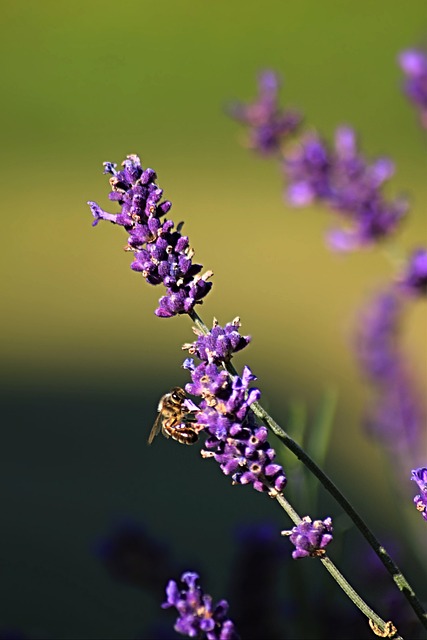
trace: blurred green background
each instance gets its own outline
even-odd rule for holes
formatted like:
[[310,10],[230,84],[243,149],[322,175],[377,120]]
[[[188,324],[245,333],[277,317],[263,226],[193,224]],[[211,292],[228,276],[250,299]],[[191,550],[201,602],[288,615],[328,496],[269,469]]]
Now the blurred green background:
[[[396,57],[400,49],[421,43],[427,34],[426,0],[353,2],[264,0],[261,4],[204,0],[17,2],[2,5],[2,136],[3,214],[1,351],[4,422],[1,470],[3,515],[0,578],[0,626],[20,628],[31,637],[74,638],[131,638],[144,633],[162,615],[152,597],[112,583],[91,553],[91,545],[119,516],[131,516],[144,523],[152,534],[171,543],[175,557],[186,558],[189,569],[204,562],[215,564],[206,587],[219,597],[229,570],[229,539],[235,522],[271,517],[283,527],[289,526],[268,499],[242,487],[232,488],[213,463],[201,461],[195,450],[160,439],[149,450],[145,444],[159,397],[173,386],[187,382],[180,345],[192,339],[191,322],[184,317],[161,321],[153,313],[161,292],[130,271],[122,231],[104,223],[92,230],[88,199],[107,207],[108,180],[102,173],[102,161],[121,162],[128,153],[139,153],[143,165],[155,168],[166,197],[173,202],[172,219],[183,220],[198,260],[215,273],[213,290],[200,311],[207,325],[215,315],[222,324],[239,315],[253,343],[240,359],[257,373],[265,405],[279,421],[287,419],[291,403],[303,403],[312,417],[330,384],[339,392],[338,410],[327,468],[377,530],[399,531],[393,495],[383,476],[386,464],[377,448],[359,429],[367,396],[349,346],[353,316],[364,299],[392,276],[387,259],[377,250],[344,257],[330,254],[322,238],[330,219],[317,210],[294,211],[283,205],[281,175],[275,162],[260,159],[242,148],[240,128],[223,114],[227,100],[253,98],[257,71],[272,67],[284,76],[283,103],[301,108],[310,124],[329,137],[339,123],[355,126],[367,155],[391,155],[398,168],[389,193],[409,192],[412,202],[411,216],[398,239],[404,249],[427,243],[426,133],[420,132],[414,111],[402,95]],[[422,386],[427,382],[426,304],[414,304],[405,329],[405,347]],[[403,489],[410,497],[416,491],[409,481]],[[414,528],[423,526],[414,510]]]

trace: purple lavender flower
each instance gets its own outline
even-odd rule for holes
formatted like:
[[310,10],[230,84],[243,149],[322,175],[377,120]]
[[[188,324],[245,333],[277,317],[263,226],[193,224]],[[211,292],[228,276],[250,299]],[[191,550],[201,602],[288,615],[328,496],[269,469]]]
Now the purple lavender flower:
[[404,291],[417,296],[427,296],[427,250],[422,248],[413,252],[410,257],[400,281]]
[[297,143],[285,156],[284,167],[289,183],[287,189],[287,197],[290,204],[297,207],[309,205],[317,199],[329,198],[330,192],[329,177],[332,161],[329,151],[323,141],[315,134],[308,134]]
[[365,419],[366,430],[386,447],[391,454],[407,452],[416,453],[421,440],[421,428],[423,423],[421,402],[417,394],[414,382],[408,370],[403,368],[396,370],[396,374],[387,378],[382,385],[377,387],[376,394],[369,407]]
[[181,581],[187,586],[180,590],[175,580],[170,580],[166,588],[167,601],[161,607],[166,608],[175,607],[179,614],[174,627],[177,632],[189,637],[206,638],[210,640],[238,640],[239,637],[231,620],[227,618],[228,604],[226,600],[221,600],[214,605],[211,596],[204,593],[198,583],[199,577],[197,573],[187,572],[181,575]]
[[276,152],[280,149],[281,145],[298,127],[302,118],[298,112],[289,110],[282,110],[278,103],[278,92],[280,85],[278,74],[267,70],[260,74],[258,80],[258,97],[253,103],[245,104],[238,102],[230,105],[228,109],[230,115],[249,127],[249,146],[254,149],[264,154],[271,154]]
[[325,553],[325,547],[333,540],[332,532],[333,530],[331,517],[329,517],[324,520],[315,520],[313,523],[309,516],[305,516],[298,525],[294,527],[291,531],[281,531],[282,535],[286,535],[290,537],[290,541],[295,545],[296,549],[291,556],[295,559],[309,556],[312,557],[322,557]]
[[359,362],[364,374],[378,384],[388,375],[393,374],[400,360],[399,336],[402,321],[403,307],[403,299],[394,288],[388,288],[379,292],[373,296],[360,312],[358,320],[355,346]]
[[366,161],[357,151],[355,131],[348,127],[341,127],[336,130],[334,150],[330,150],[315,132],[307,135],[284,157],[284,169],[288,182],[286,196],[291,205],[299,207],[308,205],[316,201],[324,203],[343,216],[345,227],[332,230],[328,235],[328,241],[332,248],[338,251],[347,251],[370,245],[393,233],[407,209],[407,203],[402,200],[387,202],[382,198],[381,189],[385,181],[393,175],[394,165],[386,158],[380,158],[370,165]]
[[175,229],[173,220],[160,221],[162,217],[167,214],[172,205],[170,201],[162,201],[163,192],[155,182],[157,176],[153,169],[143,169],[138,156],[130,154],[122,164],[123,169],[117,172],[115,164],[108,162],[104,163],[104,173],[111,173],[110,183],[112,190],[109,195],[110,200],[117,202],[121,208],[120,214],[112,214],[105,211],[95,202],[88,202],[94,217],[94,227],[101,220],[106,220],[124,227],[129,235],[125,250],[134,253],[134,260],[131,266],[133,270],[141,273],[148,283],[154,285],[163,284],[166,288],[166,295],[159,300],[159,305],[155,312],[160,317],[171,317],[178,314],[189,313],[210,291],[212,284],[207,281],[213,273],[208,271],[200,275],[203,266],[192,262],[194,251],[190,248],[188,237],[181,235],[182,222]]
[[241,377],[236,376],[231,380],[228,373],[214,364],[201,363],[197,368],[192,359],[187,359],[183,366],[191,371],[192,383],[186,384],[186,390],[191,394],[202,397],[197,416],[197,422],[202,425],[208,436],[201,454],[205,458],[213,457],[219,464],[221,469],[225,475],[230,475],[234,484],[251,484],[257,491],[266,491],[273,496],[282,491],[286,483],[286,478],[281,466],[274,462],[276,453],[267,440],[268,433],[266,427],[257,425],[249,406],[260,398],[260,389],[249,388],[251,381],[256,379],[248,367],[245,367]]
[[380,440],[391,452],[414,451],[420,440],[422,420],[422,407],[412,375],[403,355],[400,344],[400,332],[405,300],[396,288],[388,288],[375,296],[361,313],[358,322],[355,346],[362,372],[373,384],[374,399],[366,418],[367,431]]
[[231,358],[233,353],[239,351],[248,345],[251,339],[250,336],[240,336],[239,329],[241,325],[240,320],[237,316],[231,323],[228,323],[222,328],[214,318],[213,327],[209,334],[205,335],[194,326],[193,331],[198,337],[194,343],[185,343],[182,348],[188,350],[190,355],[196,355],[199,359],[210,363],[214,362],[218,364],[222,362],[228,362]]
[[240,336],[238,329],[241,323],[236,320],[222,328],[215,322],[208,336],[200,335],[193,345],[183,345],[201,358],[202,362],[197,366],[192,358],[187,358],[182,365],[191,372],[192,382],[186,385],[186,392],[202,398],[196,418],[198,424],[202,426],[207,435],[205,446],[201,453],[204,458],[212,457],[218,462],[223,473],[231,476],[233,484],[251,484],[257,491],[266,491],[273,496],[282,491],[286,483],[286,477],[281,466],[275,462],[276,453],[267,440],[267,428],[257,424],[249,406],[260,399],[260,390],[249,386],[256,378],[248,367],[244,367],[242,375],[231,377],[226,370],[219,366],[219,361],[228,361],[232,352],[245,347],[249,342],[249,337]]
[[414,502],[418,511],[420,511],[424,519],[427,521],[427,467],[421,467],[411,471],[412,475],[411,479],[416,482],[420,490],[420,494],[416,495],[414,499]]
[[420,120],[423,127],[427,129],[427,52],[420,49],[409,49],[402,52],[398,57],[399,64],[405,75],[404,91],[410,99],[419,110]]

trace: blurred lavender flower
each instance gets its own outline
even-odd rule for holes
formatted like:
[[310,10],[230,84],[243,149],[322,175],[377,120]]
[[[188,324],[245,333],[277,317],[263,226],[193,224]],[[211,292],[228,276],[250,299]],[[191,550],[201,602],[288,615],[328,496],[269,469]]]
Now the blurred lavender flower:
[[369,432],[392,452],[415,451],[420,442],[422,419],[422,406],[416,390],[416,386],[401,350],[399,342],[402,317],[404,311],[405,299],[396,288],[389,288],[376,295],[362,311],[358,321],[355,347],[357,356],[363,373],[372,383],[376,397],[372,407],[367,416],[366,423]]
[[415,250],[410,257],[400,281],[405,291],[416,296],[427,296],[427,250],[422,248],[421,249]]
[[276,453],[267,441],[268,433],[266,427],[257,424],[253,413],[250,409],[251,404],[259,400],[261,394],[258,388],[250,388],[251,382],[257,379],[246,365],[241,376],[232,377],[218,364],[222,361],[227,361],[233,352],[243,348],[249,343],[249,337],[240,336],[238,332],[240,323],[237,319],[222,328],[215,322],[208,336],[200,335],[193,345],[183,345],[203,360],[197,367],[192,358],[187,358],[182,366],[191,372],[192,382],[186,385],[186,392],[202,398],[196,418],[198,423],[203,426],[208,436],[202,454],[204,458],[212,457],[218,462],[224,474],[231,475],[234,484],[252,484],[257,491],[268,491],[271,495],[275,495],[283,490],[286,483],[286,477],[281,466],[274,462]]
[[289,531],[286,530],[281,532],[282,534],[290,537],[290,541],[295,545],[296,549],[291,556],[295,559],[309,556],[312,557],[322,557],[325,553],[325,547],[333,540],[332,532],[333,530],[331,517],[329,517],[324,520],[315,520],[313,523],[309,516],[305,516],[299,524]]
[[394,374],[396,368],[399,364],[400,358],[398,339],[401,325],[403,309],[403,300],[393,288],[388,288],[376,294],[362,310],[357,323],[356,346],[358,359],[364,374],[377,383],[381,382],[390,373]]
[[117,523],[108,535],[99,539],[95,546],[95,553],[102,561],[110,575],[114,580],[153,592],[156,595],[163,592],[164,586],[170,574],[175,568],[170,557],[169,549],[163,544],[149,535],[143,526],[133,520],[124,520]]
[[161,201],[164,192],[155,182],[157,176],[153,169],[143,169],[139,157],[130,154],[122,164],[123,169],[117,172],[115,164],[108,162],[104,163],[104,173],[111,173],[110,184],[112,188],[108,198],[121,206],[120,214],[112,214],[105,211],[95,202],[88,202],[94,217],[94,227],[101,220],[106,220],[124,227],[129,236],[125,250],[134,253],[134,261],[131,266],[133,270],[141,273],[149,284],[155,285],[162,284],[166,287],[166,295],[159,300],[159,305],[155,312],[160,317],[171,317],[178,314],[189,313],[210,291],[212,284],[207,281],[213,273],[209,271],[199,276],[203,266],[192,262],[194,251],[190,248],[188,237],[181,235],[182,222],[174,229],[174,222],[170,220],[161,221],[162,217],[167,214],[172,205],[170,201]]
[[400,199],[386,203],[381,193],[382,185],[394,174],[394,165],[388,158],[380,158],[369,165],[357,149],[355,132],[349,127],[341,127],[336,130],[334,149],[330,150],[324,141],[314,132],[303,137],[284,157],[284,171],[289,182],[286,193],[287,199],[290,204],[297,207],[306,206],[316,201],[323,202],[334,210],[343,215],[346,226],[332,230],[328,235],[328,242],[333,249],[339,251],[349,251],[373,244],[379,240],[392,234],[407,210],[407,202]]
[[398,62],[405,75],[404,90],[409,98],[419,110],[420,121],[423,127],[427,129],[427,52],[420,49],[409,49],[404,51],[399,55]]
[[238,102],[233,103],[228,107],[228,111],[231,116],[249,127],[249,146],[263,154],[271,154],[277,152],[285,140],[296,131],[302,119],[298,112],[290,110],[282,110],[278,103],[278,92],[280,85],[279,77],[275,72],[268,70],[259,74],[258,81],[258,97],[253,103],[245,104]]
[[181,580],[187,587],[180,590],[175,580],[170,580],[166,588],[167,601],[161,607],[166,608],[175,607],[179,614],[174,627],[177,632],[190,637],[205,638],[209,640],[238,640],[238,635],[232,621],[227,618],[228,604],[226,600],[222,600],[214,605],[211,596],[203,593],[201,587],[197,584],[199,577],[197,573],[187,572],[181,575]]
[[412,470],[412,475],[411,479],[416,482],[420,490],[420,494],[414,497],[414,502],[418,511],[420,511],[424,519],[427,521],[427,467],[423,467]]
[[332,161],[328,150],[323,142],[315,133],[306,135],[285,155],[284,167],[289,183],[287,190],[287,197],[290,204],[297,207],[309,205],[317,199],[329,198],[330,194],[329,177]]
[[[277,534],[277,525],[262,522],[246,525],[239,525],[236,530],[236,554],[231,572],[232,580],[231,588],[234,616],[238,628],[243,638],[251,638],[251,640],[280,640],[284,637],[281,623],[282,613],[280,605],[282,597],[278,592],[280,576],[287,572],[283,563],[288,557],[281,541]],[[285,621],[289,622],[288,614]]]

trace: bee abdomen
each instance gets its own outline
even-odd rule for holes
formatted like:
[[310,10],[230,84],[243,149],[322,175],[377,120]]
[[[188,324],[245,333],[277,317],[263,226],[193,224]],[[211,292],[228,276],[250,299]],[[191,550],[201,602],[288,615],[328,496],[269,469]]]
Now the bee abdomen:
[[193,429],[189,427],[184,426],[180,427],[171,427],[164,424],[164,430],[168,436],[182,444],[192,445],[198,441],[198,433]]

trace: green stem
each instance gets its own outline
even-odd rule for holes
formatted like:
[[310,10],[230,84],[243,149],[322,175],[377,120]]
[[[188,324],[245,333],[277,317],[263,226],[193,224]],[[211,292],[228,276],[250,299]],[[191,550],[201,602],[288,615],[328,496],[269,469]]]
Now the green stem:
[[[397,587],[405,596],[423,626],[427,629],[427,614],[406,578],[386,550],[379,542],[361,517],[333,482],[299,445],[280,427],[257,401],[250,406],[254,413],[305,466],[314,474],[329,493],[333,496],[360,531],[388,571]],[[188,314],[198,329],[205,335],[209,334],[209,329],[194,310]],[[223,364],[232,377],[238,374],[231,362]]]
[[[387,624],[359,595],[349,583],[332,561],[325,555],[319,558],[323,565],[330,574],[349,598],[369,620],[371,620],[384,632]],[[297,525],[301,522],[301,518],[282,494],[278,494],[276,498],[280,505],[286,512],[293,522]],[[395,640],[402,640],[401,636],[394,635]]]

